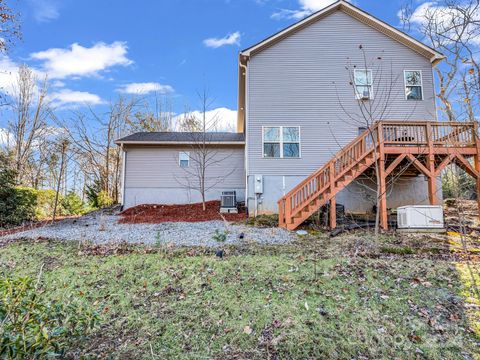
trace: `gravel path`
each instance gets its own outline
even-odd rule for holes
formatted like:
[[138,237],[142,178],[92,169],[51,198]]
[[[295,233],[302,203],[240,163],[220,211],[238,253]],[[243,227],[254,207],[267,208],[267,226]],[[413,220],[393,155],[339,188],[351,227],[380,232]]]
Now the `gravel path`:
[[290,242],[297,238],[296,234],[279,228],[258,228],[244,225],[232,224],[221,221],[213,221],[193,223],[177,222],[157,224],[118,224],[118,216],[109,214],[96,213],[75,219],[68,219],[39,228],[0,237],[0,242],[21,238],[27,238],[32,239],[45,238],[63,240],[71,240],[90,241],[98,244],[125,241],[131,243],[158,244],[178,246],[198,246],[215,247],[222,243],[213,239],[216,231],[227,234],[226,244],[237,244],[247,242],[255,242],[261,244],[282,244]]

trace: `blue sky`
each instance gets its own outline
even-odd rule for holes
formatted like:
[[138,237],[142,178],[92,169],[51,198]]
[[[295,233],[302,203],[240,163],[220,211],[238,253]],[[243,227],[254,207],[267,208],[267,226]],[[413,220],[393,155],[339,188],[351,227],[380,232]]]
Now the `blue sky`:
[[[327,4],[334,1],[328,0],[144,0],[137,1],[108,0],[22,0],[12,4],[22,13],[23,38],[0,63],[6,73],[0,77],[0,84],[7,91],[16,65],[26,63],[33,67],[40,77],[48,74],[51,85],[50,90],[54,104],[60,109],[77,108],[87,104],[100,108],[120,94],[139,93],[146,94],[151,90],[166,93],[172,99],[175,111],[180,112],[187,107],[194,109],[198,106],[197,91],[206,86],[214,99],[213,108],[236,109],[237,95],[237,55],[240,50],[257,42]],[[397,13],[404,0],[355,0],[354,4],[395,26],[399,25]]]

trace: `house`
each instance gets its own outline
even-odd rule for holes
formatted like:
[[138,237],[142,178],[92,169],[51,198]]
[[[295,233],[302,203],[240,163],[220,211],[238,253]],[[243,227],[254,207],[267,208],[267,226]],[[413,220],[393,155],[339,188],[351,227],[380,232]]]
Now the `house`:
[[[478,141],[470,128],[435,129],[435,140],[431,134],[432,124],[437,121],[433,69],[444,57],[433,49],[345,1],[341,0],[239,53],[238,116],[237,134],[212,133],[207,144],[224,155],[212,174],[226,174],[224,181],[213,186],[208,195],[208,199],[218,199],[221,190],[236,190],[238,199],[246,203],[250,214],[267,213],[280,213],[280,225],[292,229],[328,202],[332,209],[341,203],[348,212],[364,213],[371,212],[377,201],[375,177],[372,172],[376,152],[381,156],[380,186],[382,190],[381,210],[383,227],[387,226],[386,212],[388,207],[393,208],[404,205],[437,203],[441,197],[440,174],[434,163],[444,166],[456,157],[447,151],[437,154],[433,148],[452,138],[447,131],[452,131],[456,140],[460,134],[468,133],[474,138],[465,137],[468,147],[475,147]],[[178,203],[198,201],[198,195],[178,184],[183,162],[187,162],[190,143],[187,136],[177,133],[140,133],[118,140],[125,152],[124,177],[124,207],[147,203]],[[330,214],[331,225],[335,228],[335,214],[333,210]],[[386,178],[395,172],[395,179]],[[384,142],[392,146],[384,149]],[[403,171],[396,170],[403,163]],[[475,155],[471,152],[460,156]]]

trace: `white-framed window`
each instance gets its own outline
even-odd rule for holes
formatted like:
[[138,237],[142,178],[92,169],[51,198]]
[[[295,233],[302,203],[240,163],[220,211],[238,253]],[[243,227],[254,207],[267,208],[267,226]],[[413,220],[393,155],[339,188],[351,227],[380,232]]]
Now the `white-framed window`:
[[356,98],[359,99],[373,99],[374,95],[373,90],[373,75],[372,70],[368,69],[354,69],[354,79]]
[[296,126],[278,126],[276,127],[263,127],[263,158],[300,158],[300,127]]
[[422,70],[405,70],[404,72],[405,92],[406,100],[423,100],[423,89]]
[[189,167],[190,163],[190,154],[191,153],[182,151],[180,152],[179,153],[179,165],[180,167],[185,168]]

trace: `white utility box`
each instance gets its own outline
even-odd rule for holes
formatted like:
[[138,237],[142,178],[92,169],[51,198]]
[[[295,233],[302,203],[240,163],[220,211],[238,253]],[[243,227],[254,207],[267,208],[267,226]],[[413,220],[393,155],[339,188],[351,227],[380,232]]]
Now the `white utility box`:
[[254,179],[255,185],[254,183],[255,194],[263,194],[263,175],[254,175]]
[[442,206],[416,205],[406,206],[397,208],[397,223],[398,229],[444,229],[443,210]]

